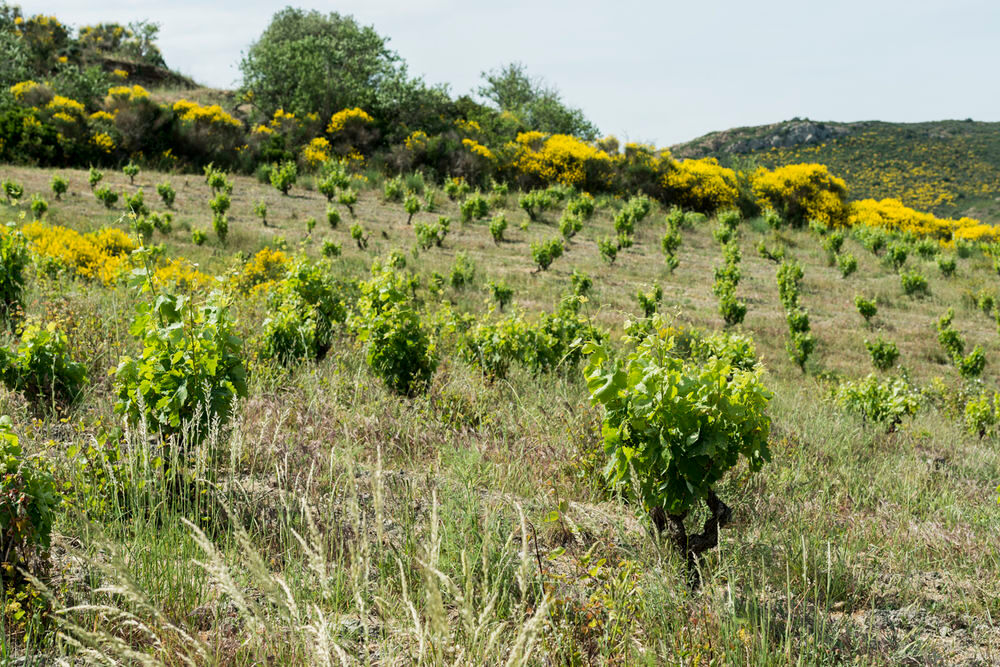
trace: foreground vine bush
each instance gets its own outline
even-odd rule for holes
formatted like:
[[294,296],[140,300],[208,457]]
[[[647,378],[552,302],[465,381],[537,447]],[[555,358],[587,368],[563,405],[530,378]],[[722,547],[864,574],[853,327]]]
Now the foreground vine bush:
[[360,283],[360,293],[355,314],[350,321],[350,326],[365,347],[366,362],[372,371],[397,393],[410,396],[424,392],[438,364],[436,349],[408,295],[409,283],[401,273],[375,263],[372,268],[372,279]]
[[881,382],[873,373],[863,380],[845,382],[836,389],[835,396],[838,403],[848,411],[859,416],[865,421],[885,425],[889,431],[895,430],[905,417],[915,415],[920,406],[919,393],[903,378],[889,378]]
[[54,403],[71,404],[78,398],[87,382],[87,367],[71,358],[66,334],[57,329],[53,322],[43,329],[36,325],[28,325],[22,333],[20,343],[15,352],[0,346],[0,374],[5,385],[13,391],[21,391],[30,401],[37,402],[47,399]]
[[152,304],[141,301],[129,332],[142,344],[142,352],[137,358],[123,357],[115,372],[117,400],[115,408],[133,427],[144,423],[150,433],[157,433],[165,438],[186,432],[189,442],[197,442],[206,436],[213,421],[217,420],[220,427],[228,421],[236,400],[247,396],[246,372],[243,362],[243,346],[225,306],[213,301],[197,306],[184,296],[158,294]]
[[[606,473],[611,483],[639,502],[651,517],[658,531],[669,530],[675,545],[693,569],[700,554],[717,545],[719,527],[725,526],[731,518],[731,509],[719,499],[713,488],[742,455],[754,472],[770,458],[768,443],[770,420],[765,411],[772,394],[761,383],[759,369],[743,370],[716,356],[696,361],[679,354],[673,330],[658,316],[654,316],[652,328],[644,335],[627,335],[625,341],[635,347],[623,360],[612,357],[610,350],[597,342],[586,345],[589,362],[584,372],[592,402],[604,406],[602,433],[609,460]],[[683,523],[686,516],[703,500],[711,512],[700,535],[688,535]]]

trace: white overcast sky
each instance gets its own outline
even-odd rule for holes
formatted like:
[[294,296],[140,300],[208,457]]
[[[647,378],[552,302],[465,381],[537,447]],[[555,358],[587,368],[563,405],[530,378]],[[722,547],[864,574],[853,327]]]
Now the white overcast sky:
[[[389,43],[408,63],[412,74],[423,75],[429,83],[448,83],[453,94],[467,92],[477,86],[481,71],[518,59],[529,71],[555,85],[569,104],[580,107],[604,134],[665,145],[684,141],[713,130],[773,122],[798,116],[821,120],[919,121],[952,118],[1000,121],[1000,0],[842,0],[834,3],[811,0],[686,0],[614,0],[470,2],[466,0],[346,0],[336,3],[301,0],[292,6],[351,14],[391,39]],[[161,25],[160,44],[168,65],[211,87],[230,87],[238,84],[240,56],[285,4],[254,0],[95,0],[14,0],[27,14],[50,13],[75,26],[103,21],[151,20]]]

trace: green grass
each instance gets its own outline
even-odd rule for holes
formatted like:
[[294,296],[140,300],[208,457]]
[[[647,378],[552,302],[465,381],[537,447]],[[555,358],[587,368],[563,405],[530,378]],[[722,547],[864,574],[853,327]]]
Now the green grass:
[[[984,387],[1000,387],[996,323],[976,309],[972,295],[996,282],[990,259],[976,252],[948,279],[912,252],[906,267],[928,276],[929,296],[904,296],[896,272],[849,237],[843,248],[858,257],[858,272],[844,280],[812,233],[786,229],[777,239],[757,221],[740,226],[742,280],[736,293],[749,307],[741,331],[753,335],[773,397],[772,462],[752,476],[739,464],[718,489],[735,517],[703,564],[704,586],[692,592],[681,557],[650,535],[647,517],[604,490],[599,410],[590,406],[579,369],[535,377],[515,366],[508,380],[489,383],[442,340],[442,362],[426,395],[401,400],[370,375],[356,342],[344,334],[324,361],[287,372],[257,365],[252,342],[267,314],[264,300],[235,295],[239,328],[250,342],[251,388],[230,430],[198,447],[200,466],[179,493],[140,432],[117,442],[103,435],[121,421],[113,412],[111,371],[122,354],[136,352],[127,330],[136,296],[129,288],[30,277],[28,317],[61,320],[93,380],[82,403],[63,415],[37,415],[21,396],[0,389],[0,413],[10,415],[27,451],[46,453],[70,501],[57,523],[48,586],[59,620],[28,625],[36,634],[7,629],[3,655],[29,654],[44,663],[62,655],[130,661],[129,649],[166,664],[322,664],[327,661],[452,663],[571,664],[978,664],[1000,661],[1000,571],[998,550],[1000,454],[997,441],[964,434],[960,416],[932,404],[891,434],[846,414],[827,398],[836,378],[860,378],[873,371],[863,341],[881,331],[897,344],[911,381],[928,388],[938,381],[956,396],[962,383],[936,342],[935,321],[951,305],[970,348],[981,343],[988,354]],[[364,253],[350,240],[348,211],[336,231],[321,223],[309,241],[304,218],[323,218],[327,202],[320,193],[296,187],[287,198],[251,178],[235,176],[228,245],[193,246],[185,226],[210,228],[209,192],[201,177],[141,172],[137,179],[151,203],[156,184],[169,177],[178,193],[173,233],[153,236],[169,256],[187,256],[205,272],[223,274],[281,234],[290,247],[317,257],[325,239],[343,243],[334,271],[342,278],[364,278],[372,258],[399,249],[415,273],[447,275],[460,251],[476,263],[475,283],[442,295],[457,308],[486,317],[487,281],[505,279],[528,318],[553,309],[576,267],[595,280],[585,312],[616,337],[624,319],[641,315],[633,293],[661,284],[664,311],[684,327],[722,328],[711,284],[722,255],[708,222],[682,232],[678,269],[670,275],[659,252],[665,213],[656,209],[637,229],[635,243],[610,267],[600,259],[595,240],[613,234],[614,201],[599,209],[548,271],[535,273],[529,243],[558,235],[556,212],[522,230],[516,192],[508,196],[506,241],[495,245],[485,221],[460,224],[458,206],[439,193],[439,211],[416,214],[414,222],[453,217],[445,246],[412,254],[416,238],[401,204],[384,204],[380,187],[362,190],[356,213],[372,240]],[[819,344],[803,375],[784,351],[788,325],[776,291],[775,265],[756,255],[759,240],[784,243],[805,269],[801,300]],[[49,221],[82,230],[123,223],[91,196],[83,171],[59,170],[71,183],[63,202],[51,201]],[[0,175],[24,182],[27,194],[46,191],[53,171],[3,166]],[[854,308],[855,293],[878,299],[879,311],[870,330]],[[261,197],[268,201],[268,229],[251,210]],[[129,189],[126,176],[106,172],[115,189]],[[118,452],[118,467],[103,462],[103,450]],[[0,218],[16,221],[18,211],[0,207]]]

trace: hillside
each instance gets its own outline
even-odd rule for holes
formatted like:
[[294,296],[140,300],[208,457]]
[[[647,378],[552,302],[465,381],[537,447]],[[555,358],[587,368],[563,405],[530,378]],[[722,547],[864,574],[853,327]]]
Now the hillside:
[[796,119],[770,125],[738,128],[717,132],[671,147],[671,152],[678,158],[716,157],[724,163],[758,164],[769,168],[801,162],[819,162],[849,183],[851,198],[900,198],[906,205],[948,217],[968,216],[996,223],[1000,222],[1000,124],[971,121],[946,121],[915,123],[892,123],[872,121],[850,123],[822,122]]
[[[665,211],[654,207],[612,265],[602,260],[598,242],[612,233],[623,203],[607,197],[548,270],[538,271],[530,245],[559,235],[556,209],[532,222],[518,206],[519,192],[492,198],[491,212],[509,221],[502,242],[494,242],[487,219],[460,223],[460,204],[415,175],[405,183],[435,210],[409,216],[373,171],[361,179],[354,214],[338,204],[339,225],[326,224],[327,200],[306,177],[286,196],[250,177],[233,175],[228,240],[193,244],[191,231],[212,229],[205,177],[140,171],[133,184],[121,173],[106,172],[101,183],[128,194],[169,181],[176,191],[171,228],[153,233],[161,290],[184,291],[200,304],[213,286],[226,294],[249,373],[248,391],[226,429],[190,447],[192,480],[181,487],[149,453],[171,452],[141,430],[118,431],[124,417],[113,409],[118,360],[143,350],[129,332],[136,306],[154,299],[121,279],[104,283],[68,272],[77,244],[46,243],[55,224],[85,232],[113,228],[130,231],[120,205],[108,210],[92,195],[86,171],[3,166],[0,178],[23,183],[26,195],[46,192],[54,174],[67,179],[68,193],[50,204],[46,225],[31,227],[22,207],[0,207],[0,216],[38,238],[24,300],[28,321],[52,322],[67,333],[72,356],[85,363],[92,381],[76,404],[48,411],[16,389],[0,388],[0,406],[27,452],[45,454],[66,497],[52,534],[53,604],[69,622],[61,630],[99,654],[123,656],[126,645],[169,664],[184,656],[208,664],[315,664],[335,654],[377,664],[404,656],[417,662],[490,661],[496,650],[515,651],[524,662],[786,664],[990,663],[998,660],[997,487],[1000,468],[995,430],[984,439],[965,433],[962,410],[969,391],[935,339],[935,322],[951,306],[963,338],[986,351],[983,387],[1000,386],[996,321],[981,311],[979,295],[998,298],[990,257],[935,249],[924,260],[912,246],[903,268],[928,277],[927,295],[907,296],[885,254],[872,254],[855,235],[844,239],[840,254],[856,256],[857,270],[846,277],[827,261],[826,238],[804,228],[773,231],[759,218],[738,225],[739,297],[748,308],[742,324],[725,328],[713,290],[713,271],[723,260],[714,222],[697,217],[681,232],[677,271],[668,271],[659,248]],[[563,359],[555,370],[531,371],[526,357],[514,358],[505,379],[490,380],[465,350],[470,326],[503,322],[520,311],[530,327],[552,316],[578,270],[593,280],[582,313],[618,350],[624,320],[642,317],[634,292],[662,286],[661,311],[676,332],[729,331],[752,339],[771,399],[771,461],[754,475],[741,462],[717,486],[735,521],[703,563],[703,586],[697,591],[669,543],[652,537],[646,515],[603,483],[602,409],[590,403],[580,363]],[[276,306],[290,261],[300,254],[315,263],[330,243],[343,249],[322,268],[330,280],[368,281],[372,261],[396,256],[398,276],[417,276],[412,299],[442,358],[424,395],[400,396],[375,375],[353,324],[338,325],[326,358],[283,366],[269,356],[262,337],[287,310]],[[897,344],[906,381],[919,388],[921,409],[895,427],[865,421],[831,398],[839,383],[873,371],[865,343],[878,335]],[[757,254],[760,242],[783,250],[804,267],[801,295],[817,345],[803,372],[787,356],[788,325],[775,280],[776,265]],[[444,216],[454,220],[442,244],[418,249],[416,230]],[[503,313],[492,310],[491,280],[511,286],[514,300]],[[854,309],[856,293],[875,298],[879,312],[868,326]],[[42,633],[25,644],[44,661],[72,647],[51,648]],[[146,629],[140,638],[117,622],[117,608],[136,615]],[[952,278],[939,274],[937,254],[958,261]],[[24,634],[5,637],[9,651],[22,652]],[[267,227],[253,211],[259,201],[267,205]],[[359,224],[368,247],[354,241],[351,225]],[[168,211],[149,193],[145,202],[160,213]]]

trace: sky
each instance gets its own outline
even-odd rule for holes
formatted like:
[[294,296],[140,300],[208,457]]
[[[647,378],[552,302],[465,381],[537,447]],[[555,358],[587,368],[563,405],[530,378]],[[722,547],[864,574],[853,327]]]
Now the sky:
[[[529,73],[557,87],[568,105],[581,108],[605,135],[666,146],[726,128],[771,123],[796,117],[838,121],[875,120],[907,122],[947,119],[1000,120],[1000,86],[995,85],[1000,56],[996,41],[1000,23],[1000,0],[842,0],[836,3],[805,0],[684,0],[613,0],[471,2],[467,0],[344,0],[338,3],[301,1],[292,6],[351,15],[390,39],[389,44],[408,64],[411,74],[423,76],[428,83],[446,83],[454,95],[470,92],[479,85],[481,73],[512,61],[524,62]],[[226,88],[238,86],[240,57],[285,4],[255,0],[106,0],[97,2],[12,0],[27,14],[46,13],[76,27],[104,21],[148,20],[161,25],[159,44],[169,66],[208,86]]]

